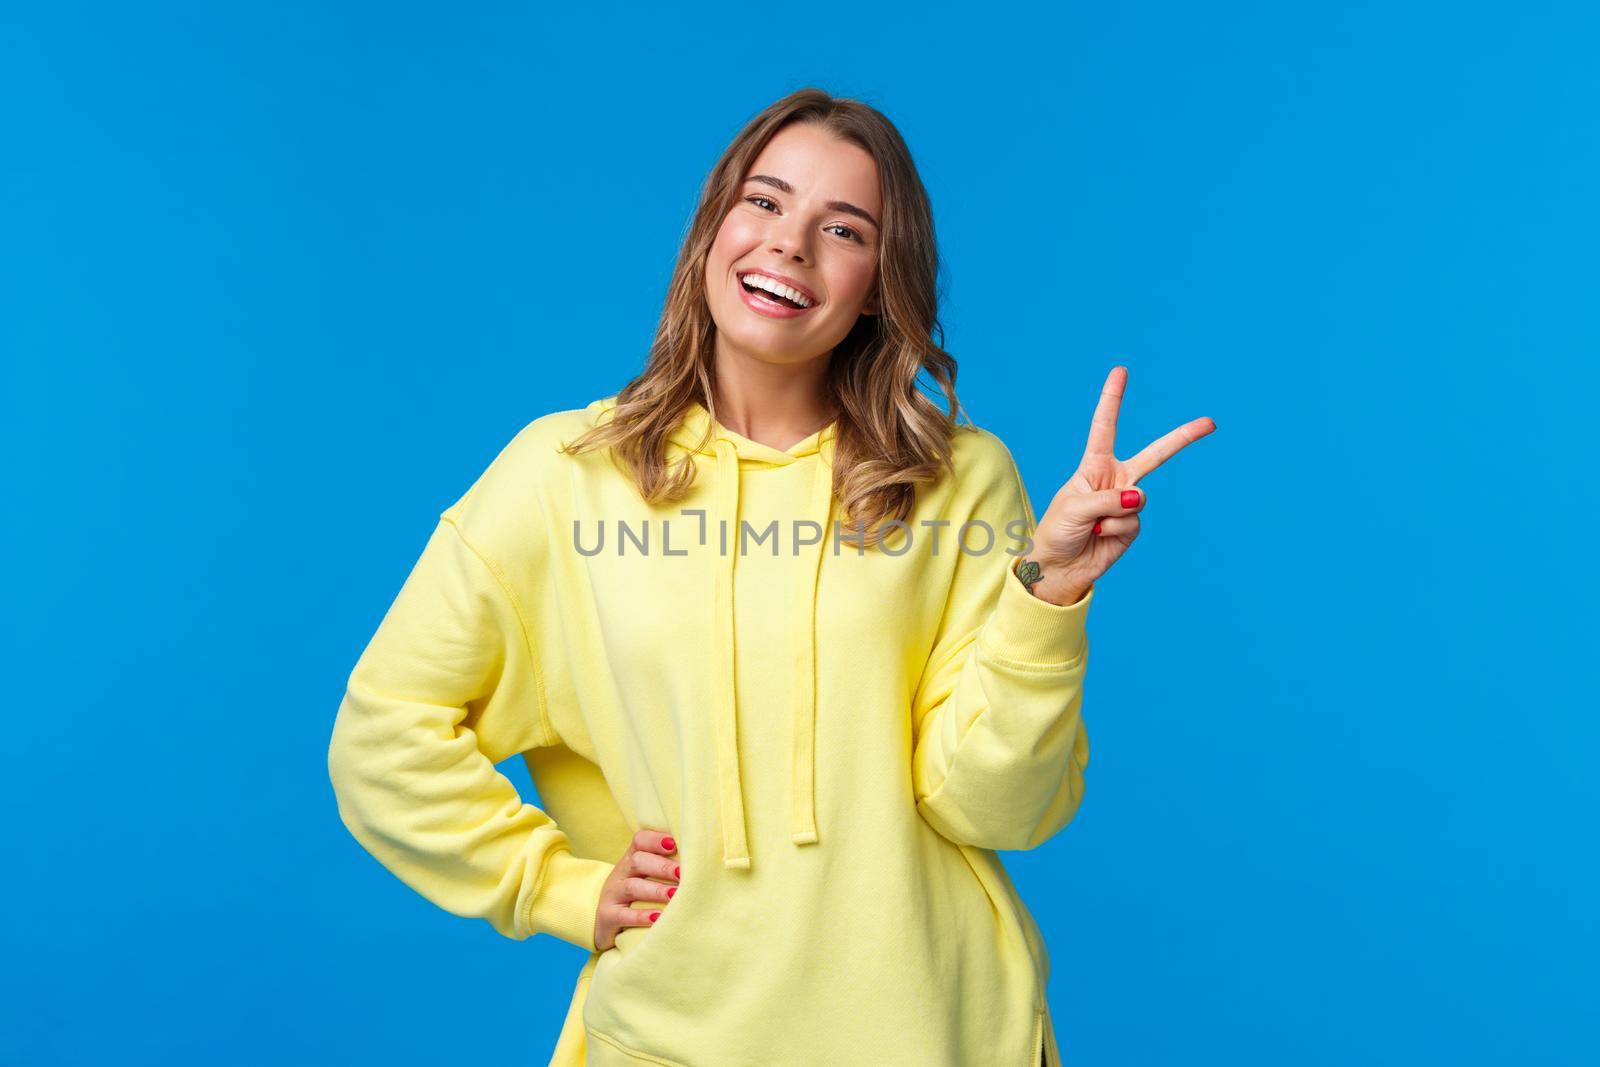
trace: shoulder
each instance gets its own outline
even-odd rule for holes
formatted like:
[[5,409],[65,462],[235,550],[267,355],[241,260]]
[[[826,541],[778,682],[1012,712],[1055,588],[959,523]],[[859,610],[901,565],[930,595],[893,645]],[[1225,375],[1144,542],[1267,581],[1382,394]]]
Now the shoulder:
[[459,498],[441,513],[441,517],[456,524],[464,532],[492,527],[519,526],[546,511],[552,488],[568,477],[573,458],[563,451],[563,447],[591,427],[611,398],[605,398],[583,407],[548,412],[527,422],[503,446]]
[[556,466],[566,457],[563,447],[596,424],[598,419],[615,405],[615,396],[596,400],[583,407],[555,411],[540,416],[525,425],[504,447],[495,462],[515,465],[532,470],[541,470]]
[[1009,447],[995,432],[975,424],[964,424],[957,427],[951,439],[953,463],[957,472],[1011,472],[1015,465],[1013,455]]
[[945,473],[944,480],[952,483],[952,490],[957,496],[986,497],[1014,492],[1021,480],[1013,453],[1003,440],[991,430],[972,424],[964,424],[957,427],[951,437],[951,471]]

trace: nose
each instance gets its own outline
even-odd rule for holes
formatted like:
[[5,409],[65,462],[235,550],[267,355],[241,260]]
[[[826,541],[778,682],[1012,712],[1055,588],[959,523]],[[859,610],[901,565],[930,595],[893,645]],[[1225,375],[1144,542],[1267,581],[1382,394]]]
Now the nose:
[[769,249],[781,256],[792,256],[796,262],[809,265],[810,261],[810,231],[808,225],[799,219],[791,217],[777,221],[769,235]]

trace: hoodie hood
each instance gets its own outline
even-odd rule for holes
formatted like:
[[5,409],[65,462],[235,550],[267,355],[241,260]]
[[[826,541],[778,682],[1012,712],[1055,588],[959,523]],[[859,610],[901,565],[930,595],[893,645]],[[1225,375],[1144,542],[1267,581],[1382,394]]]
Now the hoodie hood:
[[[746,805],[739,763],[734,625],[734,565],[740,542],[740,490],[742,476],[801,462],[813,465],[809,495],[797,520],[816,524],[817,542],[802,545],[794,563],[793,625],[800,636],[800,653],[792,682],[791,789],[790,837],[796,846],[816,843],[819,838],[815,815],[816,599],[821,562],[832,523],[834,447],[837,423],[831,422],[784,451],[750,439],[715,422],[703,405],[695,401],[668,438],[675,447],[711,459],[714,485],[705,528],[719,538],[720,552],[713,552],[710,585],[713,624],[709,642],[719,802],[724,866],[749,869],[751,862],[746,833]],[[596,419],[616,405],[613,396],[589,405]]]

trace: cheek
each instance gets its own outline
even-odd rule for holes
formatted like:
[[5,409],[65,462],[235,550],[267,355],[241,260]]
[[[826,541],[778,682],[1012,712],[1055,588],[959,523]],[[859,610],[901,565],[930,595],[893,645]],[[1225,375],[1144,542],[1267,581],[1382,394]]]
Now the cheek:
[[856,305],[863,303],[869,293],[873,281],[875,264],[869,261],[840,263],[829,272],[828,279],[829,290],[841,304]]
[[742,254],[741,250],[751,245],[759,239],[758,226],[752,221],[736,212],[727,217],[720,226],[712,246],[713,254],[718,255],[725,261],[733,260]]
[[705,281],[709,293],[717,291],[721,282],[731,271],[734,257],[725,226],[715,237],[707,255],[705,266]]
[[730,290],[728,283],[735,266],[746,256],[751,245],[744,225],[731,215],[720,226],[708,252],[705,269],[706,300],[718,329],[736,330],[742,327],[745,320],[739,317],[737,295]]

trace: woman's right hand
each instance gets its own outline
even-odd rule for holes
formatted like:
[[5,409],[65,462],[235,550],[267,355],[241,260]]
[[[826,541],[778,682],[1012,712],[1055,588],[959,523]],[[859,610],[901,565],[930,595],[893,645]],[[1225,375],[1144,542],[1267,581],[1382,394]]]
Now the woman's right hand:
[[[660,911],[631,907],[633,901],[668,901],[676,891],[680,868],[674,858],[676,844],[671,837],[659,831],[641,829],[635,833],[628,849],[603,886],[594,929],[596,948],[602,952],[614,947],[617,932],[625,926],[651,926]],[[666,882],[651,880],[658,877]]]

